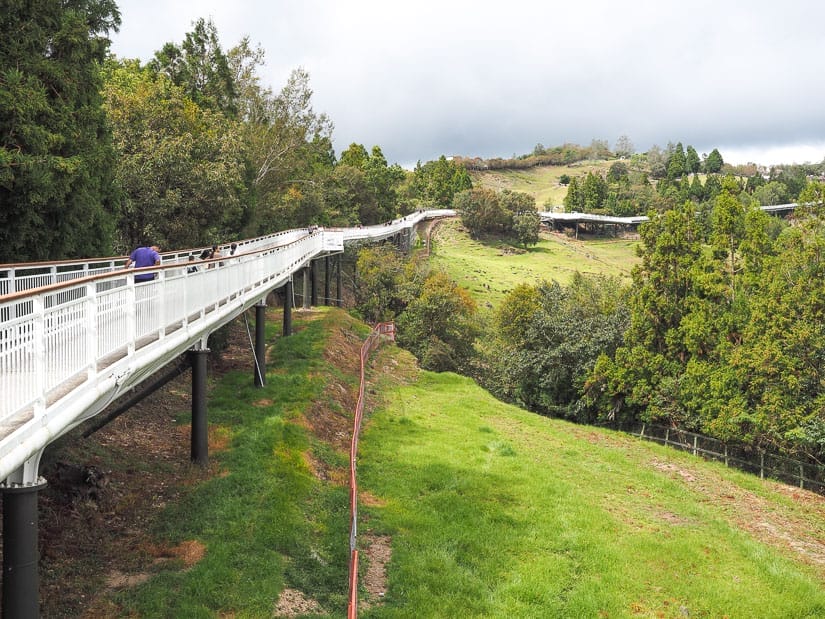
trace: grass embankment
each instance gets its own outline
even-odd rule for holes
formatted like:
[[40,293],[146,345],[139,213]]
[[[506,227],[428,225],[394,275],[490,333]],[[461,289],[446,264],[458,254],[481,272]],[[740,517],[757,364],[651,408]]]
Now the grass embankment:
[[[392,346],[381,349],[370,375],[383,404],[368,416],[359,459],[362,494],[358,544],[361,549],[362,617],[738,617],[813,617],[825,614],[825,500],[750,477],[657,446],[607,432],[539,417],[496,401],[464,377],[417,372],[410,355]],[[166,461],[162,477],[138,470],[130,483],[133,514],[122,514],[121,555],[101,557],[97,573],[84,573],[83,591],[96,596],[88,616],[199,617],[345,616],[349,551],[347,471],[349,427],[357,386],[357,352],[368,330],[340,310],[295,313],[296,335],[278,338],[279,315],[272,311],[266,332],[271,343],[265,388],[253,388],[248,348],[236,354],[245,366],[215,379],[209,395],[210,471],[192,476],[185,465],[186,443],[180,444],[176,468]],[[132,473],[149,441],[124,456],[124,445],[111,447],[113,429],[102,431],[95,462],[110,467],[110,487],[121,482],[120,466]],[[178,442],[187,439],[188,409],[178,414]],[[130,449],[140,425],[119,434]],[[84,503],[75,505],[75,514],[100,512]],[[388,559],[388,582],[380,569]]]
[[[280,338],[280,313],[271,312],[266,330],[269,345],[266,384],[262,389],[253,387],[251,354],[243,324],[235,323],[235,366],[244,366],[211,379],[208,400],[210,459],[208,472],[187,464],[190,414],[187,399],[177,398],[177,413],[156,402],[154,411],[131,411],[94,436],[99,445],[72,446],[75,458],[90,458],[98,468],[107,470],[110,481],[99,503],[77,502],[71,507],[83,520],[94,514],[118,525],[119,540],[85,540],[86,546],[61,541],[66,547],[73,546],[73,558],[54,556],[63,578],[47,591],[56,595],[74,577],[79,578],[71,608],[53,598],[44,604],[50,616],[206,617],[272,617],[324,609],[346,610],[349,551],[349,493],[346,483],[351,416],[358,390],[358,350],[369,329],[341,312],[320,310],[310,313],[294,312],[296,334]],[[154,432],[176,435],[177,455],[164,455],[162,475],[143,462],[155,459],[153,441],[136,440],[142,429],[134,417],[155,418],[167,419]],[[109,537],[106,525],[98,522],[100,539]],[[188,393],[185,381],[169,391]]]
[[586,240],[576,240],[559,233],[543,233],[539,244],[524,251],[497,240],[485,242],[471,239],[462,228],[459,219],[445,220],[435,228],[435,233],[431,240],[431,262],[446,271],[458,284],[467,289],[482,306],[496,307],[508,292],[521,283],[536,284],[545,280],[555,280],[562,284],[569,283],[575,272],[612,275],[629,280],[632,267],[639,261],[634,251],[638,241],[603,237]]
[[[386,405],[373,416],[361,443],[360,471],[362,487],[374,494],[368,518],[370,528],[392,537],[393,556],[384,608],[364,615],[371,617],[825,617],[825,502],[820,497],[791,491],[689,456],[620,435],[536,416],[496,401],[469,380],[455,375],[423,373],[415,383],[389,389]],[[768,530],[776,534],[759,541]]]

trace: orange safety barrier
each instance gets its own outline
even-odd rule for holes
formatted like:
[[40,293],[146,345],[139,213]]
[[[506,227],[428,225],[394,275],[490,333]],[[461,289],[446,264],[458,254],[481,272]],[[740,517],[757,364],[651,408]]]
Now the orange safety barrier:
[[357,614],[358,566],[358,552],[356,547],[357,527],[357,498],[358,492],[356,470],[356,457],[363,413],[365,385],[365,368],[368,355],[380,344],[382,335],[393,341],[395,340],[395,323],[378,323],[373,329],[362,345],[360,352],[360,375],[359,394],[355,411],[350,453],[350,548],[351,554],[349,568],[349,588],[348,619],[355,619]]

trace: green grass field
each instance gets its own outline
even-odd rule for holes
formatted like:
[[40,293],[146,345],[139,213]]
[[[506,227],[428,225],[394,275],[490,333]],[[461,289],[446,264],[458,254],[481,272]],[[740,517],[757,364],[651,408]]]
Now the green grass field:
[[388,389],[386,404],[374,414],[361,444],[362,489],[371,493],[373,505],[363,519],[370,531],[391,537],[393,553],[384,605],[362,614],[366,617],[825,617],[825,571],[820,560],[819,571],[804,563],[805,554],[770,546],[759,539],[759,526],[781,527],[780,522],[802,521],[812,559],[822,552],[825,529],[823,502],[794,503],[780,487],[667,449],[610,432],[540,417],[496,401],[469,380],[455,375],[424,373],[415,384]]
[[544,233],[538,245],[520,253],[513,253],[513,247],[496,241],[484,242],[473,240],[462,229],[458,219],[444,221],[439,225],[431,242],[431,264],[445,270],[460,285],[468,290],[482,307],[496,307],[507,293],[520,283],[535,284],[545,280],[554,280],[564,284],[568,283],[576,271],[583,273],[614,275],[629,281],[631,269],[639,260],[635,253],[637,241],[603,237],[586,240],[577,240],[558,233]]
[[[825,499],[623,435],[537,416],[497,401],[465,377],[417,371],[410,355],[392,345],[380,349],[371,370],[370,406],[358,461],[361,490],[358,546],[361,550],[361,617],[727,617],[825,617]],[[163,512],[153,527],[158,545],[199,544],[204,556],[192,566],[166,562],[151,568],[148,582],[110,594],[123,617],[345,617],[348,555],[347,433],[358,366],[353,362],[367,329],[339,309],[295,315],[296,335],[276,338],[279,315],[274,311],[266,332],[272,343],[265,388],[255,390],[248,371],[229,373],[213,385],[208,408],[212,430],[226,437],[226,447],[210,455],[220,473],[193,486]],[[385,540],[387,574],[376,576],[375,540]],[[313,604],[278,612],[286,590]]]

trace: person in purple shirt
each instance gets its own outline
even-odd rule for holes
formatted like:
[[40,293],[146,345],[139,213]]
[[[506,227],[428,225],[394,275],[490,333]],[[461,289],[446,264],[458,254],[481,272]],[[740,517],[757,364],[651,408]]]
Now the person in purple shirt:
[[[128,268],[132,266],[139,268],[156,265],[160,265],[161,260],[158,246],[153,245],[151,246],[144,246],[136,248],[130,255],[126,262],[125,267]],[[135,282],[149,281],[156,277],[156,273],[140,273],[135,276]]]

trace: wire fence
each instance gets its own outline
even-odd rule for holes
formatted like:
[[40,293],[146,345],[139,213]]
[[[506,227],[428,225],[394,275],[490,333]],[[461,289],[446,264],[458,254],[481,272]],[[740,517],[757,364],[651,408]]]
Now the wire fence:
[[360,377],[359,394],[355,409],[350,454],[350,547],[348,619],[357,618],[358,560],[357,540],[358,494],[356,467],[356,461],[364,404],[365,380],[365,368],[367,360],[371,352],[378,347],[382,340],[382,335],[393,342],[395,338],[395,323],[378,323],[373,329],[362,345],[360,352]]
[[648,423],[613,424],[608,427],[700,456],[708,460],[723,462],[727,466],[739,469],[763,478],[769,478],[825,495],[825,466],[810,462],[803,462],[750,446],[726,443],[718,439],[687,431]]

